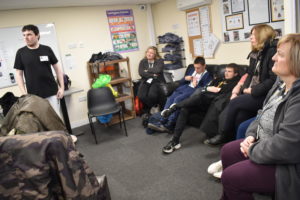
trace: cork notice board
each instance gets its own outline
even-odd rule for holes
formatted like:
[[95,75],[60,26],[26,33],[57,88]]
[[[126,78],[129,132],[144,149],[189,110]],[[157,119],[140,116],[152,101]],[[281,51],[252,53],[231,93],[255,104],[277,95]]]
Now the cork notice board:
[[209,6],[201,6],[203,7],[196,8],[189,10],[186,11],[187,26],[188,34],[188,40],[190,48],[190,52],[191,52],[193,57],[199,56],[203,56],[206,58],[213,58],[214,51],[218,42],[218,39],[211,33],[211,29],[210,14]]

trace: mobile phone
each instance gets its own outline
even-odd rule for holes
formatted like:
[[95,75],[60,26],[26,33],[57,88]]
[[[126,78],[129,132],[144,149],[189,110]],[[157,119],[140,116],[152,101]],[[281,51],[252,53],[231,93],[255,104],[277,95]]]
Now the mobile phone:
[[10,78],[11,82],[11,83],[15,83],[15,81],[16,83],[15,78],[13,73],[9,73]]

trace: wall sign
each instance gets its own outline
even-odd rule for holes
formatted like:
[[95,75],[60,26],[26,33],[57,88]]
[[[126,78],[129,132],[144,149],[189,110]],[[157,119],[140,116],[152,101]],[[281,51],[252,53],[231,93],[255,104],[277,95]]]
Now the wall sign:
[[111,33],[111,37],[114,51],[117,52],[125,52],[138,50],[138,43],[136,33],[136,29],[134,21],[133,13],[132,9],[126,9],[122,10],[110,10],[106,11],[109,27]]

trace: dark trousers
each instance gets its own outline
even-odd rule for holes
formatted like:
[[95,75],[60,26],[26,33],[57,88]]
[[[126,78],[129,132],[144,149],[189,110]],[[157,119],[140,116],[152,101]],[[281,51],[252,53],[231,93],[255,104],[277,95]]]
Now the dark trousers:
[[149,112],[152,106],[153,107],[155,105],[160,103],[160,90],[159,86],[160,82],[157,80],[153,80],[151,84],[146,83],[146,81],[142,81],[139,87],[137,95],[144,105],[145,112]]
[[203,113],[208,107],[210,103],[215,95],[208,95],[210,94],[201,93],[201,94],[193,96],[189,98],[184,100],[176,105],[180,108],[180,112],[178,117],[176,123],[174,131],[173,139],[178,142],[182,134],[191,113]]
[[225,144],[221,151],[221,158],[223,167],[223,171],[221,179],[223,187],[223,192],[221,200],[254,200],[252,193],[261,193],[274,194],[275,190],[275,173],[276,169],[275,165],[267,165],[257,164],[248,159],[244,157],[240,150],[240,143],[244,140],[242,139]]
[[224,119],[221,125],[220,130],[221,134],[223,134],[227,136],[231,135],[230,138],[235,138],[235,134],[239,124],[246,120],[256,116],[259,109],[262,108],[263,102],[265,98],[265,96],[259,97],[254,97],[248,94],[244,94],[230,101],[229,103],[222,113],[224,115]]

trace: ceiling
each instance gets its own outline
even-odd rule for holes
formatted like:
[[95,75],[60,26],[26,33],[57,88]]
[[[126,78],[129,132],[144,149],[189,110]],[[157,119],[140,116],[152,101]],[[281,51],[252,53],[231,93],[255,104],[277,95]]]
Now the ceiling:
[[97,5],[101,6],[108,5],[130,5],[154,3],[161,1],[162,0],[0,0],[0,10],[9,10],[22,9],[39,8],[60,7],[84,6],[93,6]]

